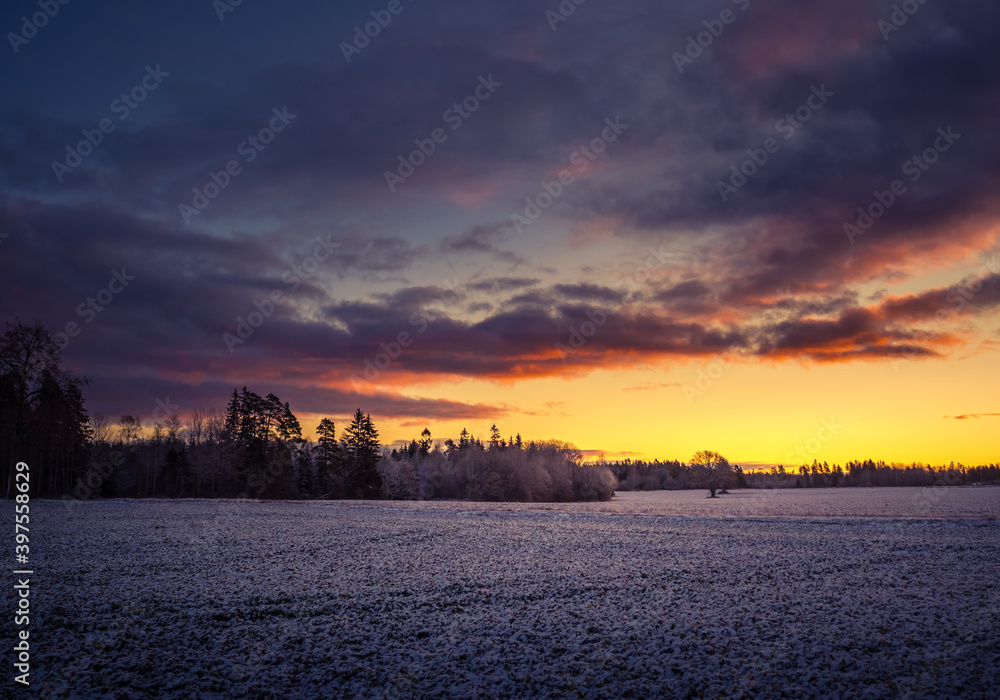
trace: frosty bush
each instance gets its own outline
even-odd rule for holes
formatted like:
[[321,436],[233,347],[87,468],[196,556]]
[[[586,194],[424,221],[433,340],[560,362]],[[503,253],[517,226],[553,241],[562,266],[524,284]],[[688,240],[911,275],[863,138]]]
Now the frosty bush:
[[580,453],[570,445],[555,442],[529,443],[523,447],[484,448],[472,443],[443,452],[436,449],[426,454],[402,452],[383,458],[379,465],[379,472],[383,479],[385,496],[396,499],[435,498],[486,501],[551,502],[610,500],[619,484],[608,466],[582,463]]
[[395,460],[384,458],[378,464],[378,472],[382,480],[383,493],[385,497],[395,500],[410,500],[418,498],[420,493],[420,484],[414,463],[407,460]]

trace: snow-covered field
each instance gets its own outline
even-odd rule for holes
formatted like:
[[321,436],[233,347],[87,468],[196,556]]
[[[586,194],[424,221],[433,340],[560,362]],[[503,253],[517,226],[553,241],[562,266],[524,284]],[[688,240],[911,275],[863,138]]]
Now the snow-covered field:
[[531,504],[307,502],[287,503],[168,501],[94,502],[69,507],[57,502],[32,502],[32,688],[42,697],[481,697],[997,697],[1000,662],[1000,488],[960,489],[856,489],[738,492],[709,501],[705,492],[623,493],[610,503]]

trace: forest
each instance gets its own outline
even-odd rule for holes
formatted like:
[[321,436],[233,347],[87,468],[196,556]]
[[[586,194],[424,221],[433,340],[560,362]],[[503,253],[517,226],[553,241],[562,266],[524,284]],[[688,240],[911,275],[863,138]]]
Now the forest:
[[[728,488],[772,489],[777,488],[888,487],[910,486],[914,487],[970,485],[975,484],[1000,484],[1000,464],[969,466],[953,462],[947,465],[937,466],[915,463],[906,465],[868,459],[861,461],[850,461],[843,465],[815,461],[810,465],[787,466],[777,465],[764,469],[746,471],[736,464],[725,480]],[[619,482],[619,490],[668,490],[703,488],[702,479],[695,465],[674,460],[664,461],[623,460],[602,463],[610,468]]]
[[172,497],[289,499],[460,499],[490,501],[565,501],[610,499],[616,490],[708,489],[712,497],[728,488],[793,488],[958,485],[973,483],[1000,483],[1000,465],[970,467],[953,463],[945,467],[892,465],[868,460],[838,465],[776,466],[767,471],[745,471],[716,452],[700,451],[689,461],[584,461],[575,446],[555,441],[524,441],[520,435],[503,438],[494,424],[486,441],[463,430],[456,440],[433,441],[429,428],[404,446],[392,449],[381,444],[379,433],[370,415],[358,408],[339,434],[334,421],[323,417],[315,428],[316,439],[308,442],[290,405],[272,393],[262,396],[245,388],[233,390],[224,409],[198,409],[184,416],[166,414],[146,426],[135,413],[113,419],[85,408],[84,390],[89,381],[60,368],[60,351],[54,335],[41,324],[27,325],[15,320],[0,337],[0,459],[6,494],[10,498],[15,463],[23,460],[31,465],[33,496],[66,499]]

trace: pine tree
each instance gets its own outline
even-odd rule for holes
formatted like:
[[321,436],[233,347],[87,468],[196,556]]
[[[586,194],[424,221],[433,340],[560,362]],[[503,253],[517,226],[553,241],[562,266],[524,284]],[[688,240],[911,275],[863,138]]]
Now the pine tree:
[[359,407],[354,415],[352,422],[345,431],[344,444],[346,455],[347,472],[346,477],[346,488],[348,496],[356,498],[377,498],[381,488],[381,480],[377,469],[380,453],[379,435],[369,415],[365,415]]
[[317,427],[318,442],[315,455],[318,493],[323,498],[340,498],[344,496],[343,469],[343,456],[340,445],[337,441],[335,423],[327,418],[323,418]]
[[311,497],[316,495],[316,487],[313,462],[312,447],[308,444],[304,443],[299,446],[296,456],[296,486],[300,497]]
[[419,452],[423,457],[430,453],[432,443],[431,442],[431,431],[426,427],[421,434],[421,439],[418,444],[419,448]]
[[226,409],[224,424],[223,440],[234,443],[238,436],[240,425],[241,406],[238,392],[235,388]]
[[300,424],[298,420],[290,410],[289,402],[285,402],[280,416],[276,432],[279,439],[287,443],[300,442],[302,439],[302,432]]

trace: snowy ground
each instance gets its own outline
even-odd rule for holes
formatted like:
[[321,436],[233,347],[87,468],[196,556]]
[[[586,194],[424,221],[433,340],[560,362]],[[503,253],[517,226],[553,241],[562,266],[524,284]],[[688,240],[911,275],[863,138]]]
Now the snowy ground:
[[[41,697],[481,697],[939,697],[996,698],[1000,650],[1000,488],[962,489],[857,489],[739,492],[710,501],[704,492],[624,493],[610,503],[555,505],[444,503],[265,503],[174,501],[96,502],[68,508],[59,502],[32,502],[32,688]],[[7,503],[2,522],[12,521],[13,504]]]

